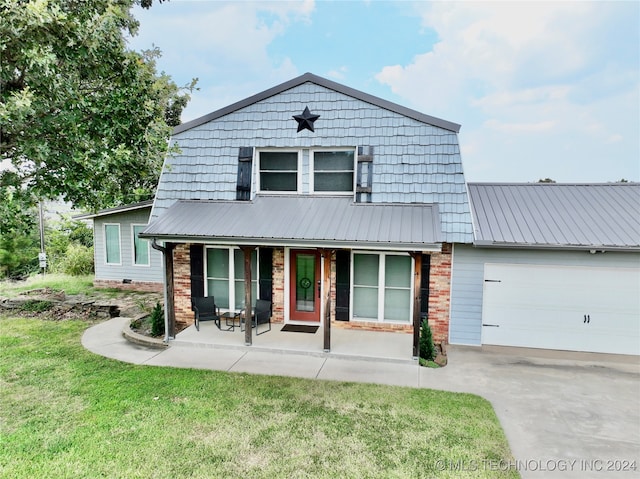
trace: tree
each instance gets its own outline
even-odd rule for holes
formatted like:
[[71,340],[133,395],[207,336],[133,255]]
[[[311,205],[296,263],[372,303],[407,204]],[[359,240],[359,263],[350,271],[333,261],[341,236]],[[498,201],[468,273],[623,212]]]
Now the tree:
[[38,254],[40,250],[40,241],[38,231],[38,217],[33,198],[27,190],[10,188],[0,188],[0,278],[9,277],[13,278],[27,275],[38,270]]
[[0,171],[0,187],[27,188],[39,199],[61,197],[79,207],[92,210],[148,199],[152,196],[168,146],[168,139],[195,85],[195,80],[182,90],[165,73],[157,75],[155,62],[160,52],[156,49],[140,53],[127,49],[126,35],[135,35],[138,23],[129,12],[135,2],[149,8],[152,0],[0,0],[0,161],[10,160],[14,171]]
[[538,183],[556,183],[556,181],[550,178],[545,178],[544,179],[540,179],[539,178]]

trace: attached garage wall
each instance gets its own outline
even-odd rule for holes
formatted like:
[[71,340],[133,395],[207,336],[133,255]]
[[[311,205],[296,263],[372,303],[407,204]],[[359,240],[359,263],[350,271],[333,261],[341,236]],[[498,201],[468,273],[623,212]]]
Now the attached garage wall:
[[591,254],[585,251],[556,251],[501,249],[485,249],[464,245],[455,245],[453,261],[451,305],[451,317],[449,339],[452,344],[480,345],[482,340],[482,317],[484,270],[485,263],[573,266],[600,268],[640,268],[640,253],[623,253],[611,252]]

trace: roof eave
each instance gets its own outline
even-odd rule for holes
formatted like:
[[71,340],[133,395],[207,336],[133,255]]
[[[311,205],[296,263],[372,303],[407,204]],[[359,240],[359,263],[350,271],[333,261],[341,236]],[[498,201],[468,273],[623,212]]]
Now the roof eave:
[[527,249],[550,250],[568,250],[585,251],[589,252],[593,251],[602,252],[608,251],[629,252],[640,252],[640,245],[567,245],[561,244],[517,243],[497,242],[482,240],[477,240],[472,244],[476,247],[480,248],[497,249],[501,248],[506,249]]

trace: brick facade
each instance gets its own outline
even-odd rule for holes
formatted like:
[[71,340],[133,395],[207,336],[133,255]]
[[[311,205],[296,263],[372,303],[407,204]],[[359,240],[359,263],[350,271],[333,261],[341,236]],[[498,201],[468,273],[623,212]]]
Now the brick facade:
[[94,288],[111,288],[130,291],[151,292],[163,292],[164,288],[163,283],[156,282],[138,281],[133,280],[130,282],[125,283],[119,280],[106,280],[94,279],[93,284]]
[[[438,343],[447,342],[449,325],[452,244],[444,243],[440,253],[431,253],[429,285],[429,323],[432,329],[434,341]],[[174,296],[177,328],[180,330],[194,322],[190,299],[191,295],[190,265],[189,244],[178,244],[174,251]],[[361,330],[411,333],[413,329],[412,324],[403,324],[357,321],[335,321],[336,292],[336,257],[334,252],[331,257],[330,272],[331,283],[330,298],[332,327]],[[272,295],[273,311],[272,322],[280,323],[284,322],[285,288],[285,261],[284,248],[274,248],[272,262],[273,266],[272,287]]]

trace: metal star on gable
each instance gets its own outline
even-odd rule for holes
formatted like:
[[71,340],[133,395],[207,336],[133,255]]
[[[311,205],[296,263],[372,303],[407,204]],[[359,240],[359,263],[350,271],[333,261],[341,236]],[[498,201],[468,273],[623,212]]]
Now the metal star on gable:
[[314,133],[314,123],[321,115],[315,115],[310,112],[307,105],[301,115],[294,115],[293,117],[298,123],[298,127],[297,132],[304,130],[302,129],[307,129]]

